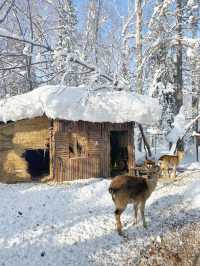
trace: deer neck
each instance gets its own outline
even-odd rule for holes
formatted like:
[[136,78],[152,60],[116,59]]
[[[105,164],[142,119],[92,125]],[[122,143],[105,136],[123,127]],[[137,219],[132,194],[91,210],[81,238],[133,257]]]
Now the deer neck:
[[154,190],[157,184],[158,178],[158,176],[156,175],[151,178],[152,179],[147,179],[147,183],[149,192],[151,194]]

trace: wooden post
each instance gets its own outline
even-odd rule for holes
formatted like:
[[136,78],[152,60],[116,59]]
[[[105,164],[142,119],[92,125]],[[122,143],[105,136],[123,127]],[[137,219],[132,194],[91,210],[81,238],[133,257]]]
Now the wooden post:
[[138,123],[139,129],[140,131],[144,142],[144,146],[145,146],[148,152],[148,156],[151,157],[152,155],[151,151],[150,146],[144,134],[143,127],[139,124]]

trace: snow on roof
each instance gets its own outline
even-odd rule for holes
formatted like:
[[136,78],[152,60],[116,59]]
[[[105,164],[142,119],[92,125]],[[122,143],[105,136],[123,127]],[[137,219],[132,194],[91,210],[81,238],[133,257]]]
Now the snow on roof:
[[152,124],[158,121],[160,118],[161,109],[157,99],[152,98],[148,96],[134,94],[133,92],[121,91],[107,91],[103,90],[94,92],[95,91],[89,91],[88,87],[81,86],[77,87],[66,87],[49,85],[40,87],[30,92],[23,94],[0,100],[0,121],[5,122],[37,117],[46,114],[48,118],[56,119],[56,118],[60,119],[76,121],[80,120],[94,122],[107,122],[120,123],[134,121],[143,124]]

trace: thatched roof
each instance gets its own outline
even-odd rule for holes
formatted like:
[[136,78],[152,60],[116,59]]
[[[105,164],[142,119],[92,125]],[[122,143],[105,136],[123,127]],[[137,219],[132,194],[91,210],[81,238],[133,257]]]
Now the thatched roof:
[[121,91],[107,91],[103,90],[97,91],[90,91],[89,88],[83,86],[77,87],[46,86],[42,86],[30,92],[1,100],[0,101],[0,121],[6,122],[9,121],[14,121],[41,116],[44,114],[48,117],[53,119],[57,118],[67,120],[78,121],[80,120],[94,122],[106,122],[121,123],[134,121],[143,124],[151,124],[158,121],[160,118],[160,107],[157,100],[148,96],[134,94],[133,92]]

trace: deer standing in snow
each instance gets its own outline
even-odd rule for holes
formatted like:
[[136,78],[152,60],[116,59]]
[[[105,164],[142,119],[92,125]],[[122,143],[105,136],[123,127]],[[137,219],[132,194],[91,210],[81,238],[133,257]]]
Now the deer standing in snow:
[[138,209],[139,207],[143,222],[143,225],[146,229],[147,225],[145,218],[145,213],[144,215],[146,201],[154,190],[161,172],[159,166],[152,166],[148,171],[145,176],[130,176],[126,175],[116,176],[111,182],[109,189],[109,191],[112,196],[113,201],[115,205],[115,216],[118,233],[121,234],[122,230],[121,215],[126,208],[128,204],[132,203],[134,205],[135,217],[135,223],[137,223],[138,213]]
[[[171,155],[169,154],[163,155],[159,158],[160,166],[162,171],[162,175],[169,178],[170,177],[175,178],[176,176],[176,171],[177,167],[180,163],[182,160],[184,156],[184,151],[183,142],[182,140],[178,140],[177,142],[176,149],[176,153]],[[172,172],[170,176],[169,169],[172,168]]]

